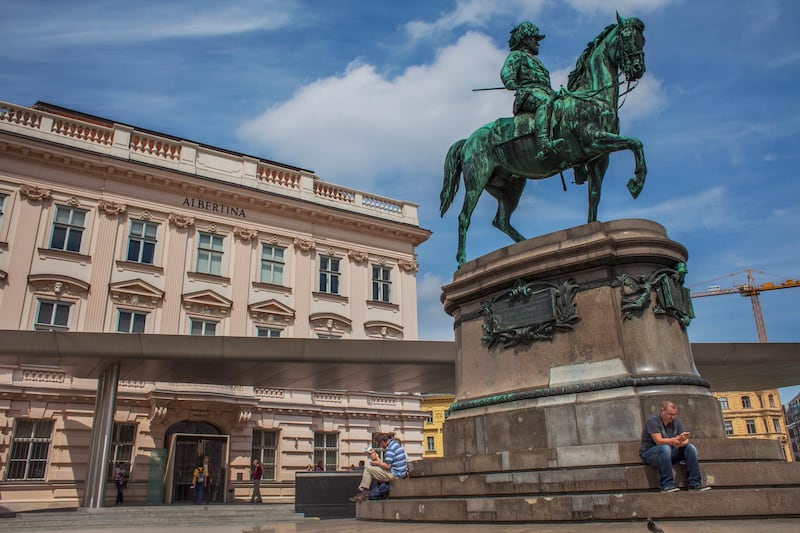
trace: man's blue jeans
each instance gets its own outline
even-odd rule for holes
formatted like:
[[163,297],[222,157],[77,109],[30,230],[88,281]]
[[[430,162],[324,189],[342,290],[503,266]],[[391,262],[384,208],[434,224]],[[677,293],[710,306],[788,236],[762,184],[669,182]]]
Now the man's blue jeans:
[[685,461],[687,473],[687,482],[690,487],[695,486],[701,486],[702,480],[698,462],[696,449],[691,443],[683,447],[672,447],[668,445],[653,446],[644,452],[641,456],[643,463],[647,465],[657,467],[660,475],[660,484],[662,488],[674,486],[672,465],[681,461]]

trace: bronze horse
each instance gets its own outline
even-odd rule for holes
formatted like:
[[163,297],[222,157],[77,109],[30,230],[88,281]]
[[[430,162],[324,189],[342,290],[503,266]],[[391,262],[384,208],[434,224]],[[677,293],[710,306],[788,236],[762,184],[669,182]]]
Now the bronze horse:
[[484,188],[497,199],[498,209],[492,224],[518,242],[525,239],[510,223],[510,217],[517,206],[527,179],[542,179],[554,176],[569,168],[574,170],[577,184],[588,180],[588,222],[596,221],[603,178],[608,166],[610,153],[622,150],[631,150],[635,158],[634,177],[628,181],[627,188],[634,199],[642,190],[647,172],[642,143],[638,139],[619,135],[618,100],[620,95],[618,78],[621,70],[629,82],[637,80],[645,73],[643,22],[636,18],[624,18],[617,15],[617,23],[608,26],[587,46],[569,77],[567,91],[562,91],[554,102],[553,121],[553,138],[562,138],[566,141],[556,155],[538,161],[535,156],[538,150],[535,133],[513,138],[514,118],[501,118],[476,130],[469,138],[460,140],[451,146],[446,156],[440,210],[442,217],[449,208],[459,187],[459,177],[463,173],[465,196],[459,219],[459,234],[457,258],[459,266],[466,261],[466,236],[472,213]]

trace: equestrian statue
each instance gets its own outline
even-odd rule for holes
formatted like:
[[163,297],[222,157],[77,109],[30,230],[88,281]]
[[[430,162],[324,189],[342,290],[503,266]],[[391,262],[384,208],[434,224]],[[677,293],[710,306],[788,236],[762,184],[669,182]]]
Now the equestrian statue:
[[463,174],[465,197],[460,215],[457,260],[459,266],[466,261],[466,237],[472,213],[483,190],[487,190],[498,201],[498,209],[492,224],[518,242],[525,239],[510,223],[510,217],[518,204],[527,179],[546,179],[572,168],[577,184],[588,183],[588,222],[596,221],[603,178],[608,166],[610,152],[632,150],[635,160],[634,176],[626,186],[634,199],[641,193],[646,175],[646,167],[642,143],[638,139],[619,135],[618,102],[620,95],[619,74],[623,73],[629,85],[637,81],[645,73],[643,22],[636,18],[624,18],[617,14],[617,23],[608,26],[586,47],[569,76],[567,88],[553,91],[547,70],[538,58],[539,42],[545,37],[532,22],[524,22],[513,28],[509,42],[510,52],[501,70],[501,79],[506,89],[515,90],[514,117],[500,118],[476,130],[466,139],[459,140],[450,147],[445,160],[443,186],[440,197],[440,215],[444,215],[452,203]]

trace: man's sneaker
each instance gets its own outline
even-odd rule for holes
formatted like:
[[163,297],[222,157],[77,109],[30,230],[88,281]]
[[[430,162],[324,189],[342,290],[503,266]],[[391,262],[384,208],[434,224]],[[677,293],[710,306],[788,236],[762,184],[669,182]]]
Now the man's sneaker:
[[368,492],[366,491],[362,491],[357,494],[348,500],[355,503],[365,501],[368,499]]
[[692,485],[694,486],[689,486],[689,490],[692,491],[699,491],[697,492],[707,491],[712,489],[713,488],[707,485]]
[[664,493],[668,493],[679,492],[680,489],[674,486],[665,486],[667,487],[662,487],[661,492]]

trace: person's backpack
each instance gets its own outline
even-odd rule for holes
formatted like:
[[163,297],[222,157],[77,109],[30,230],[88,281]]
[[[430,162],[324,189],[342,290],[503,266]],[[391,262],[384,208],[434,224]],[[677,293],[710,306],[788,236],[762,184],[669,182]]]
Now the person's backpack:
[[369,493],[369,500],[382,500],[388,498],[390,486],[389,482],[381,482],[373,481]]

